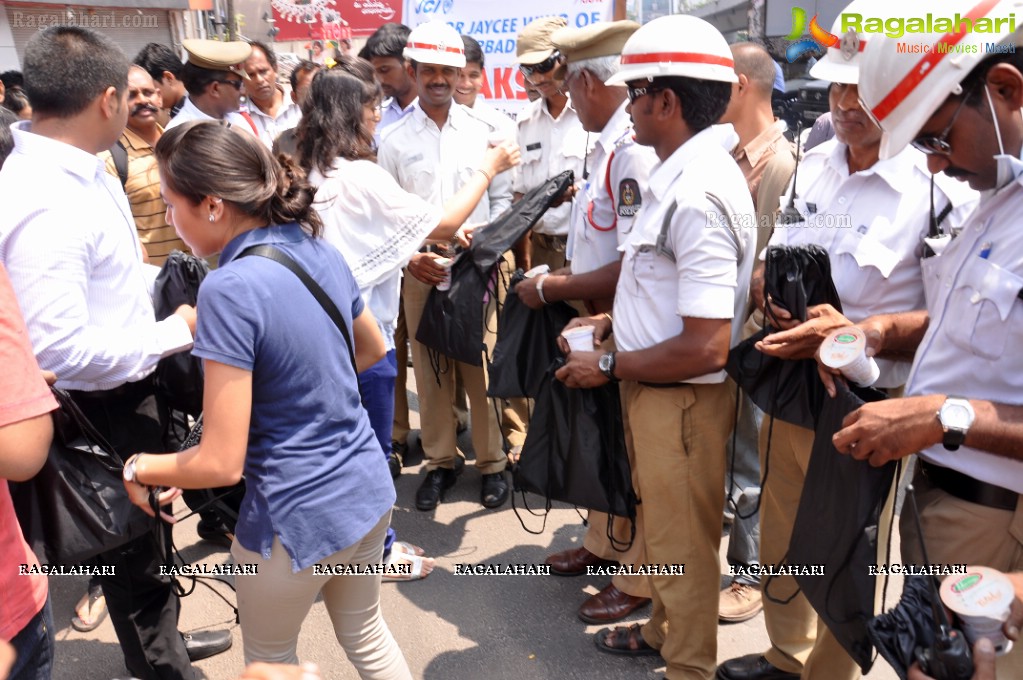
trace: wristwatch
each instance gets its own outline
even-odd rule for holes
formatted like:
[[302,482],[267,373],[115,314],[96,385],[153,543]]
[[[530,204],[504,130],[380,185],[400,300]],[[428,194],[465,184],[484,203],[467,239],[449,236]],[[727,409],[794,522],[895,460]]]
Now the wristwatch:
[[139,454],[136,454],[127,461],[123,469],[123,479],[127,482],[136,482],[136,462]]
[[948,396],[937,413],[937,417],[942,427],[944,433],[943,442],[944,447],[950,451],[955,451],[962,445],[969,429],[975,418],[975,412],[969,401],[962,397]]
[[598,368],[611,382],[618,382],[618,378],[614,374],[616,363],[616,359],[615,358],[616,352],[612,351],[601,355],[598,361]]

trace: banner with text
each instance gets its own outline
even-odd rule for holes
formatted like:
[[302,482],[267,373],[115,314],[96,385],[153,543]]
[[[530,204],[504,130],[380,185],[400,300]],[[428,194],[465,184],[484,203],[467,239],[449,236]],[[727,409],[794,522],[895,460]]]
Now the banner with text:
[[460,34],[470,35],[480,43],[485,54],[484,85],[481,93],[494,106],[514,116],[528,101],[516,60],[516,41],[518,33],[534,19],[545,16],[560,15],[566,19],[568,26],[583,27],[593,23],[612,20],[613,0],[519,0],[501,3],[490,0],[405,0],[404,23],[411,27],[433,20],[442,20],[453,26]]

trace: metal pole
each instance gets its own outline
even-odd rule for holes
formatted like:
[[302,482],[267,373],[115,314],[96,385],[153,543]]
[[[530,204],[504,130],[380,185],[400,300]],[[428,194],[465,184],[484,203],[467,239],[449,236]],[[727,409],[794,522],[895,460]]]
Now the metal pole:
[[614,0],[613,7],[613,12],[612,19],[615,21],[626,20],[626,0]]
[[234,0],[226,0],[227,39],[231,41],[235,40],[236,35],[235,28],[236,28],[235,21],[235,9]]

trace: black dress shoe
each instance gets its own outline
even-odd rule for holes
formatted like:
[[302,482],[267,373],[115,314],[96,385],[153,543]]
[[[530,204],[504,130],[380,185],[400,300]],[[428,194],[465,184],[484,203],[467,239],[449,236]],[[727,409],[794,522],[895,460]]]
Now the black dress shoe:
[[715,676],[720,680],[799,680],[801,674],[783,671],[774,666],[761,654],[750,654],[727,661],[719,666]]
[[233,532],[232,534],[222,522],[215,516],[211,517],[203,516],[197,526],[197,533],[200,539],[221,545],[230,549],[234,539]]
[[492,509],[500,507],[506,503],[509,495],[509,486],[503,471],[498,473],[488,474],[482,475],[481,502],[485,508]]
[[186,634],[182,635],[188,658],[193,662],[213,656],[228,650],[232,645],[233,640],[231,632],[226,630],[218,631],[204,631]]
[[455,471],[443,468],[437,468],[427,473],[426,477],[416,492],[416,508],[421,511],[433,511],[442,499],[444,492],[454,485],[458,475]]
[[389,470],[393,480],[400,476],[402,470],[404,457],[408,451],[408,445],[393,440],[391,443],[392,450],[388,455],[388,462]]

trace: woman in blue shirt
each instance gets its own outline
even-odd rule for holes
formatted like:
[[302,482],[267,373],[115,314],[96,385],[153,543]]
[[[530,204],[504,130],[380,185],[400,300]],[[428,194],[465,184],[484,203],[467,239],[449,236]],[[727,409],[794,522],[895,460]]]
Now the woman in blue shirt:
[[260,256],[239,257],[251,245],[272,245],[296,261],[327,293],[351,330],[359,371],[381,359],[385,348],[375,320],[361,300],[357,284],[337,249],[317,238],[323,226],[311,206],[314,193],[297,166],[279,164],[256,139],[211,122],[196,122],[167,131],[156,147],[168,221],[198,256],[221,253],[220,267],[209,275],[200,289],[194,354],[205,359],[204,431],[199,445],[175,455],[139,454],[125,464],[126,487],[136,504],[148,509],[147,486],[206,488],[235,484],[245,472],[246,486],[231,553],[238,564],[256,564],[256,574],[239,576],[236,581],[246,664],[255,661],[295,663],[299,627],[321,592],[341,644],[362,678],[411,678],[408,667],[382,617],[379,602],[380,574],[331,575],[379,564],[395,492],[360,399],[357,379],[347,345],[336,325],[295,274],[277,262]]

